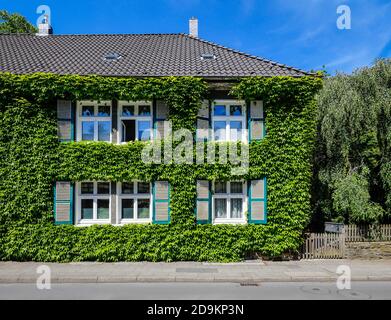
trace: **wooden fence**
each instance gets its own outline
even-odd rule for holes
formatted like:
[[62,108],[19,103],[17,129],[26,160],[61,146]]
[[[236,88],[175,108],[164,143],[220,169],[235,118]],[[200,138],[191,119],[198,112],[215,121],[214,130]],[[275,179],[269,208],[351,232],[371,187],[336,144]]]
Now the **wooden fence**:
[[344,258],[345,252],[345,237],[343,233],[310,233],[305,240],[303,247],[302,254],[302,259],[327,259]]
[[346,242],[352,242],[375,241],[391,241],[391,224],[385,225],[366,225],[362,226],[354,225],[344,225],[345,239]]
[[302,250],[302,259],[327,259],[344,258],[345,254],[345,242],[381,241],[391,241],[391,224],[386,225],[369,225],[365,226],[351,225],[345,225],[342,233],[310,233],[306,235]]

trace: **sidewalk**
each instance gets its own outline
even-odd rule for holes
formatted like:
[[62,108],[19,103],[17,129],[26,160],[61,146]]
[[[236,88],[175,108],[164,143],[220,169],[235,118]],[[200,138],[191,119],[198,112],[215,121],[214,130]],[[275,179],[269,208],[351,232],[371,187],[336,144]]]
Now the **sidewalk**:
[[15,262],[0,262],[0,283],[35,283],[39,275],[36,271],[37,267],[44,264],[50,267],[52,283],[97,283],[140,282],[235,282],[244,283],[273,282],[289,282],[298,281],[303,282],[336,281],[337,277],[336,271],[338,266],[343,265],[350,266],[352,281],[391,281],[391,260],[303,260],[301,261],[275,262],[265,261],[254,261],[224,264],[218,263],[184,262],[162,263],[140,262],[108,263],[86,262],[61,264],[57,263]]

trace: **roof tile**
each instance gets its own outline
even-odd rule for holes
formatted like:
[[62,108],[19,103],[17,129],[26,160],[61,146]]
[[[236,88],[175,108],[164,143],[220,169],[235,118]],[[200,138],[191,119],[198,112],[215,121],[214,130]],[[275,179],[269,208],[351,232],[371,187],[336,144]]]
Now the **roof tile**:
[[[218,45],[214,43],[184,34],[131,34],[123,35],[119,34],[111,35],[106,34],[96,35],[57,35],[41,36],[16,34],[12,35],[0,34],[0,71],[22,74],[41,72],[61,74],[69,74],[113,76],[179,76],[197,76],[219,78],[226,78],[250,76],[268,76],[287,75],[297,77],[310,74],[304,71]],[[110,53],[117,53],[122,57],[115,61],[107,61],[103,58]],[[202,53],[213,53],[217,59],[209,60],[201,59]]]

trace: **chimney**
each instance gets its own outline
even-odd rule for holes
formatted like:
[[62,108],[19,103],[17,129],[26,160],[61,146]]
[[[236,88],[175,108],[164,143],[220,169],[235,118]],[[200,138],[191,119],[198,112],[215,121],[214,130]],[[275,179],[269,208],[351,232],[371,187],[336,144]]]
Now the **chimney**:
[[198,19],[194,17],[192,17],[189,21],[189,35],[193,37],[198,37]]
[[48,15],[45,15],[44,18],[41,23],[38,24],[38,34],[36,35],[42,36],[46,36],[52,34],[53,34],[53,30],[49,22],[49,20]]

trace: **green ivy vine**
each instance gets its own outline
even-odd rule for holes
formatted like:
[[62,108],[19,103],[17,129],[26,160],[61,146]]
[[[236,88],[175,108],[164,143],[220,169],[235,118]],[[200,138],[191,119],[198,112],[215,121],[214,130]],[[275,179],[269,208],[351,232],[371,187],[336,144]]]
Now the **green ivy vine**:
[[[164,164],[146,164],[141,161],[141,151],[147,142],[132,142],[125,145],[114,145],[96,142],[81,142],[59,143],[57,138],[55,102],[57,98],[74,100],[89,99],[99,100],[114,99],[135,100],[164,99],[169,106],[174,129],[185,128],[193,130],[201,99],[208,95],[208,84],[200,78],[182,77],[147,78],[143,79],[90,76],[62,76],[49,74],[16,75],[0,74],[0,259],[24,261],[176,261],[180,260],[209,261],[237,261],[254,254],[276,257],[288,251],[293,252],[300,248],[302,232],[310,217],[310,199],[311,161],[314,144],[316,106],[313,97],[322,85],[321,79],[316,77],[293,78],[289,77],[255,78],[242,79],[231,91],[231,96],[246,100],[263,99],[266,113],[267,136],[261,141],[250,143],[250,169],[243,179],[257,179],[266,175],[268,179],[268,223],[264,225],[197,225],[194,216],[197,179],[217,179],[230,180],[232,165]],[[169,180],[172,186],[171,205],[171,223],[167,225],[92,226],[83,228],[72,226],[54,226],[52,184],[57,180],[79,181],[83,179],[94,180],[123,181],[137,179],[149,181],[160,179]]]

